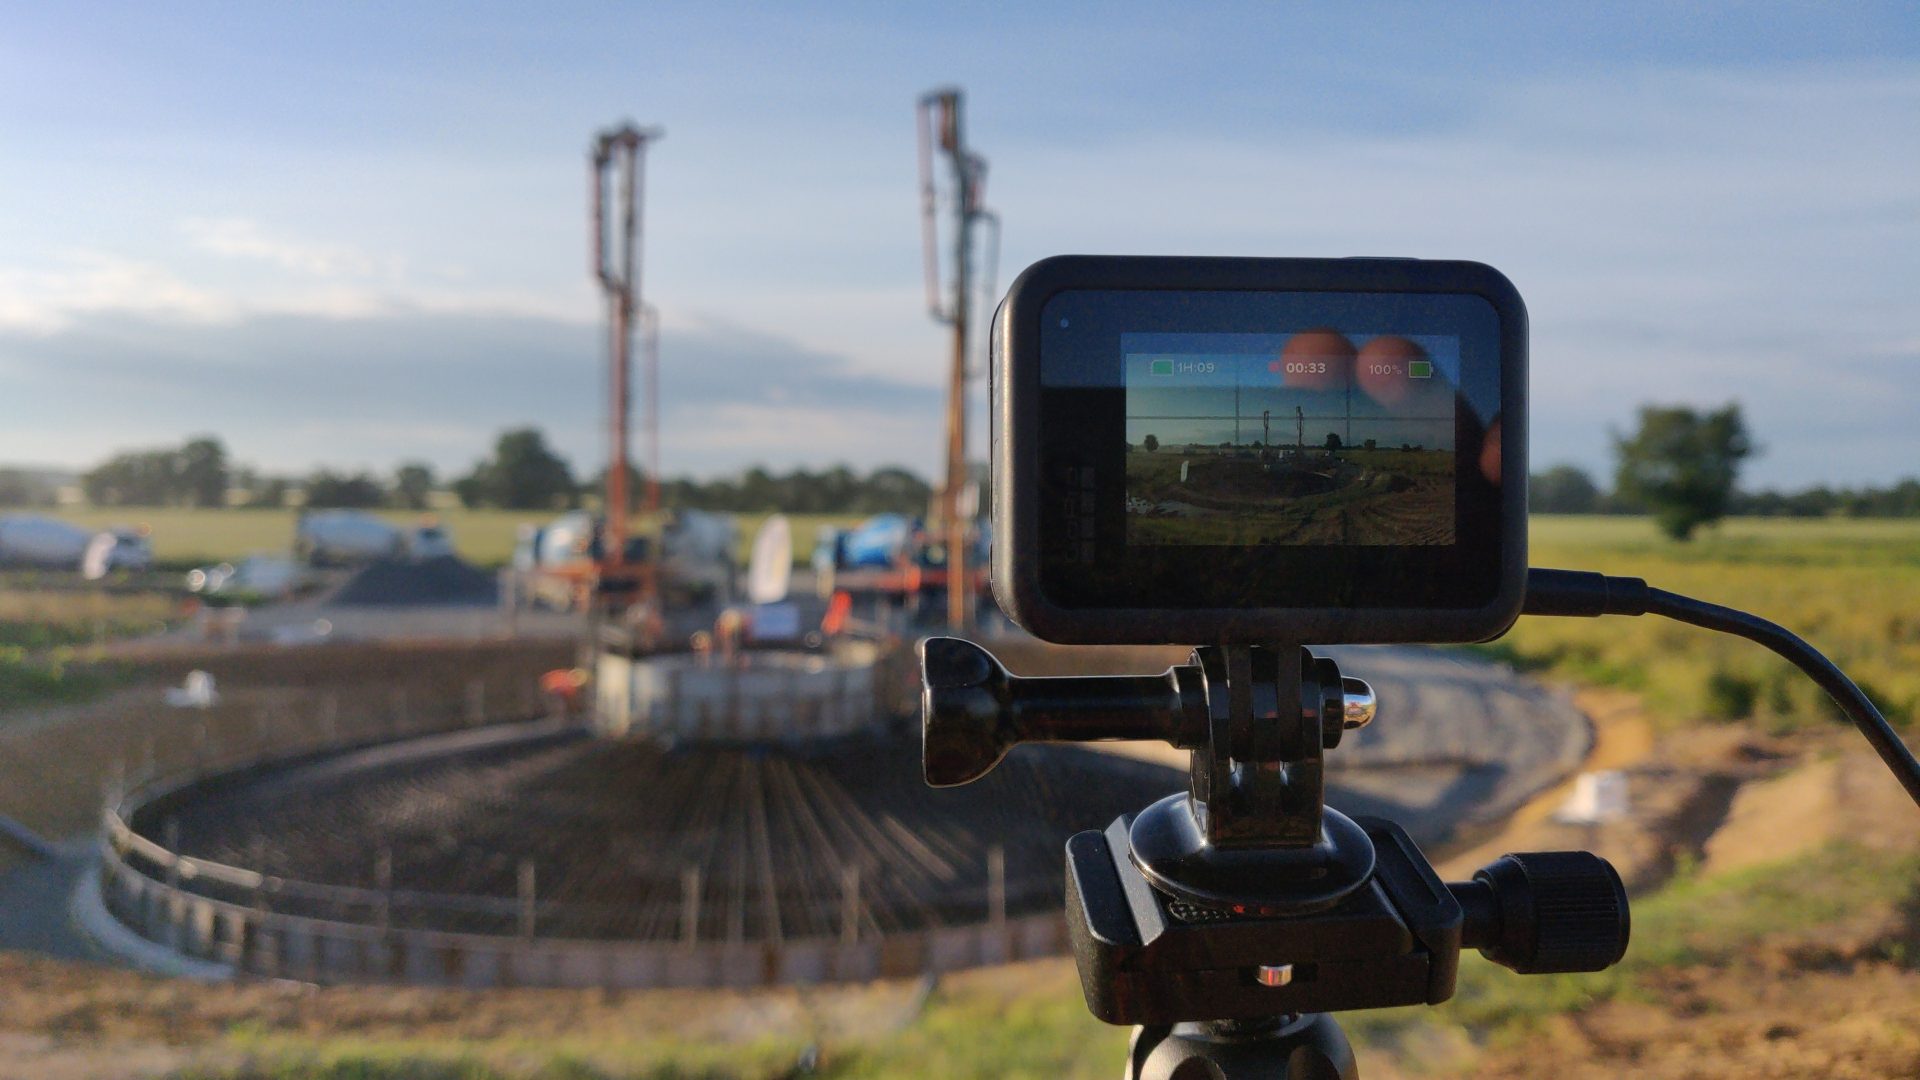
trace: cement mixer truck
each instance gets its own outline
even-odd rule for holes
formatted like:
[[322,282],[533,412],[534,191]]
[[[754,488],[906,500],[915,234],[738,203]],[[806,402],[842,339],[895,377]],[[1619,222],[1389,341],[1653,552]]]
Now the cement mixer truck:
[[89,578],[98,578],[118,569],[143,570],[152,567],[151,543],[144,528],[116,527],[103,530],[92,530],[44,516],[17,514],[0,516],[0,565],[85,571]]

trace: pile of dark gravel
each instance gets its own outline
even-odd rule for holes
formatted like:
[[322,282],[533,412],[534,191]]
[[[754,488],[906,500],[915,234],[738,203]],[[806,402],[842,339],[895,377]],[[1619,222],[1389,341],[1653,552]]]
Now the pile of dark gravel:
[[493,575],[472,566],[453,556],[439,556],[416,561],[400,559],[379,560],[367,565],[356,572],[327,598],[328,603],[355,606],[446,605],[492,605],[498,602],[498,583]]

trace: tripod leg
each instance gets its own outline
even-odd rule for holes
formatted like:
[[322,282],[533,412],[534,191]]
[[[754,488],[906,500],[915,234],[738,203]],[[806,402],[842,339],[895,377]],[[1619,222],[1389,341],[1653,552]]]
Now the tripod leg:
[[1135,1028],[1129,1047],[1127,1080],[1359,1080],[1350,1044],[1336,1022],[1328,1014],[1309,1014],[1266,1021],[1188,1023]]

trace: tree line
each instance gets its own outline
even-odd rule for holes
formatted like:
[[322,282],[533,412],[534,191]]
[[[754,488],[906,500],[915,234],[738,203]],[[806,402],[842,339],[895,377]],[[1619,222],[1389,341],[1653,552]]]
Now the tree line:
[[[1885,487],[1833,488],[1822,484],[1794,491],[1732,491],[1726,505],[1726,516],[1806,518],[1831,517],[1878,518],[1920,517],[1920,479],[1907,478]],[[1529,502],[1532,512],[1558,514],[1646,515],[1649,509],[1643,502],[1600,487],[1587,471],[1571,465],[1559,465],[1531,476]]]
[[[601,498],[604,470],[581,481],[535,427],[502,431],[487,457],[445,483],[426,462],[404,462],[390,474],[320,468],[302,477],[270,476],[232,460],[222,441],[211,435],[191,437],[179,446],[120,452],[80,476],[85,499],[96,506],[275,507],[427,509],[433,493],[445,486],[466,506],[538,511],[573,508]],[[1557,465],[1530,477],[1529,510],[1539,513],[1648,515],[1668,534],[1681,539],[1723,516],[1822,517],[1920,517],[1920,479],[1905,479],[1887,487],[1835,488],[1822,485],[1796,491],[1742,491],[1736,483],[1744,462],[1759,452],[1736,403],[1703,412],[1683,406],[1643,406],[1633,431],[1612,433],[1615,467],[1610,490],[1577,465]],[[925,512],[932,491],[928,482],[909,470],[892,465],[861,473],[844,464],[817,470],[797,468],[781,474],[757,466],[731,476],[702,480],[682,476],[661,481],[663,506],[722,511],[864,514]],[[21,470],[0,470],[0,507],[51,505],[55,499],[45,479]],[[634,469],[627,485],[637,506],[646,480]],[[1146,449],[1157,449],[1158,439],[1148,435]]]
[[[582,480],[536,428],[502,431],[488,455],[458,477],[441,478],[427,462],[404,462],[391,473],[320,468],[300,477],[270,476],[232,459],[222,441],[213,436],[195,436],[176,446],[119,452],[80,476],[80,487],[87,501],[95,506],[225,508],[277,508],[297,504],[312,508],[369,508],[427,509],[434,492],[445,487],[466,507],[538,511],[571,509],[602,499],[605,469]],[[800,513],[925,513],[931,493],[930,483],[904,467],[886,466],[862,473],[844,464],[817,470],[797,468],[781,474],[756,465],[736,475],[703,480],[686,477],[664,478],[659,487],[664,507],[750,512],[776,510]],[[53,493],[45,483],[20,470],[0,470],[0,506],[52,505]],[[637,507],[646,478],[630,468],[628,490]]]
[[1650,515],[1670,537],[1685,540],[1699,527],[1727,516],[1782,517],[1920,517],[1920,479],[1906,478],[1888,487],[1834,488],[1820,485],[1797,491],[1743,491],[1736,485],[1742,463],[1759,452],[1736,402],[1717,410],[1705,411],[1673,406],[1642,406],[1635,431],[1611,435],[1616,462],[1613,490],[1603,490],[1589,473],[1573,465],[1559,465],[1530,477],[1529,510],[1540,513]]

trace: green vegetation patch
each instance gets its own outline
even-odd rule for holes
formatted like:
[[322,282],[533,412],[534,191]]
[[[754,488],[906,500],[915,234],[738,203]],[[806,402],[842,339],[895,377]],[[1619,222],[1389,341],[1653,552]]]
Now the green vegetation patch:
[[[1852,676],[1895,724],[1912,729],[1920,715],[1920,521],[1839,519],[1805,520],[1735,519],[1702,531],[1688,544],[1665,539],[1645,518],[1533,517],[1530,564],[1642,577],[1655,587],[1755,612],[1802,635]],[[1545,671],[1590,684],[1615,686],[1645,693],[1650,711],[1670,722],[1751,719],[1776,732],[1839,719],[1827,697],[1787,662],[1751,642],[1650,617],[1594,619],[1523,619],[1504,639],[1477,649],[1526,671]]]
[[119,667],[82,660],[80,647],[118,638],[153,632],[178,613],[178,599],[165,593],[145,592],[116,593],[97,587],[80,588],[11,575],[0,587],[0,712],[16,708],[83,701],[122,683],[127,676]]
[[70,704],[90,699],[124,682],[126,674],[117,667],[72,661],[71,650],[62,649],[47,653],[32,654],[20,646],[0,646],[0,715],[12,709],[39,705]]
[[[174,571],[240,560],[254,553],[285,554],[291,550],[298,512],[291,509],[206,508],[80,508],[59,510],[57,517],[88,528],[138,524],[149,525],[156,562]],[[522,525],[547,525],[561,512],[450,508],[432,511],[378,510],[374,515],[406,527],[431,518],[446,528],[460,557],[481,567],[499,567],[509,563]],[[845,528],[863,519],[859,514],[790,514],[796,561],[803,562],[810,556],[817,529],[825,524]],[[736,514],[742,530],[740,558],[744,564],[754,532],[769,514],[763,513]],[[644,532],[649,527],[645,519],[635,518],[635,529]]]

